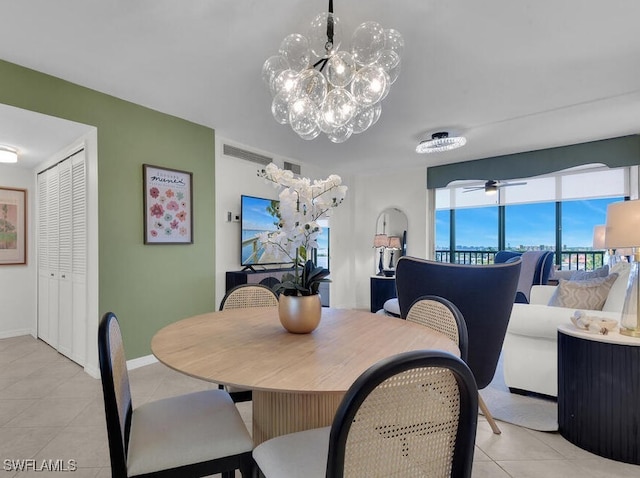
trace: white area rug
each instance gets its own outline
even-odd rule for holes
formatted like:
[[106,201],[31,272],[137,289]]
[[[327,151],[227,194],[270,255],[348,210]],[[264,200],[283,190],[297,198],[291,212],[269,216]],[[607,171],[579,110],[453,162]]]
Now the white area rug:
[[530,396],[526,396],[510,393],[504,382],[502,367],[502,360],[500,360],[493,381],[484,389],[480,393],[495,419],[538,431],[558,431],[557,412],[557,405],[556,401]]

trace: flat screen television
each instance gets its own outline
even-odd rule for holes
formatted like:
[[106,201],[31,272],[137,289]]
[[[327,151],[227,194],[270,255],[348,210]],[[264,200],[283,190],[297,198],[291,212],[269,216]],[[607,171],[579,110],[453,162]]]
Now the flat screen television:
[[[264,254],[264,247],[258,242],[258,235],[263,232],[273,232],[277,230],[278,219],[277,214],[278,200],[242,195],[241,200],[241,266],[284,264],[280,262],[275,262]],[[314,251],[314,260],[318,266],[329,269],[329,229],[325,221],[319,221],[323,232],[317,237],[318,249]]]
[[277,230],[278,219],[277,214],[278,200],[269,199],[245,195],[241,195],[241,262],[242,266],[249,266],[259,264],[275,264],[264,255],[264,248],[258,240],[259,233],[268,232],[273,232]]

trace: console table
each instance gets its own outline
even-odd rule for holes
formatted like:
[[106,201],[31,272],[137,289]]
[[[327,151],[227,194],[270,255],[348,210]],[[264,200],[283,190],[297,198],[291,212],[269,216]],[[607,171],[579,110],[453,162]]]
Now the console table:
[[371,276],[370,283],[370,310],[374,313],[383,308],[384,303],[389,299],[397,297],[396,290],[395,277],[377,276]]
[[[292,267],[287,268],[267,269],[252,270],[248,269],[239,271],[226,271],[226,278],[225,291],[227,292],[235,286],[246,284],[260,284],[271,288],[281,282],[282,275],[294,272]],[[330,287],[328,282],[322,282],[319,289],[321,301],[323,307],[329,307],[330,303]]]
[[640,364],[640,339],[624,336],[615,332],[605,335],[588,333],[569,325],[560,325],[558,329],[558,418],[560,434],[570,442],[590,452],[614,460],[640,465]]

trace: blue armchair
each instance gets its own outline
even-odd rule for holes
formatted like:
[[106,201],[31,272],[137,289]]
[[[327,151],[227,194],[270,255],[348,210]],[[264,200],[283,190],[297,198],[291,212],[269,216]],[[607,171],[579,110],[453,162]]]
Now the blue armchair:
[[550,251],[527,251],[523,253],[505,250],[497,252],[494,259],[494,263],[506,263],[521,257],[522,262],[515,301],[517,303],[529,303],[529,297],[532,285],[545,285],[549,278],[554,262],[554,252]]

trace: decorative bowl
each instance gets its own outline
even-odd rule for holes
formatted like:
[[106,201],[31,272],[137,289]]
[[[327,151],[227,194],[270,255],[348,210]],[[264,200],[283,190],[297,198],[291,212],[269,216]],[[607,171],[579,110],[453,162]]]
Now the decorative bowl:
[[586,316],[581,311],[577,311],[571,318],[571,322],[578,328],[588,332],[606,335],[617,327],[618,321],[613,319],[606,319],[595,317]]

